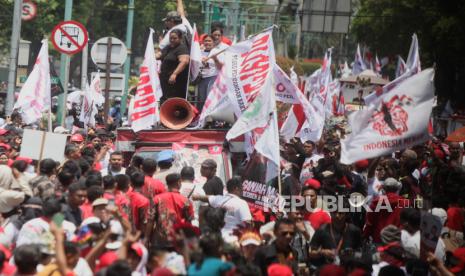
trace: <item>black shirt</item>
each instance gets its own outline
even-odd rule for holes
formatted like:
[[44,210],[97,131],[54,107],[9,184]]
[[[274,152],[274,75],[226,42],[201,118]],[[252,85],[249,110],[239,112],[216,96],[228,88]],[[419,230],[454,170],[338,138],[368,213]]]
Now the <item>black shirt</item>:
[[82,212],[80,208],[79,207],[74,209],[69,205],[67,204],[63,204],[62,207],[62,212],[64,216],[65,220],[72,222],[76,227],[79,227],[81,225],[82,221]]
[[[313,249],[336,249],[341,241],[342,237],[342,242],[340,250],[348,249],[359,250],[362,246],[362,238],[360,229],[356,226],[352,224],[348,224],[343,232],[339,234],[333,227],[331,232],[331,224],[325,224],[318,229],[313,236],[309,246]],[[311,260],[311,263],[317,266],[322,265],[326,263],[324,256],[318,259]]]
[[[160,76],[164,78],[169,78],[170,76],[175,70],[179,64],[179,59],[177,58],[181,55],[189,55],[189,51],[187,47],[182,43],[175,47],[176,48],[172,48],[169,46],[165,47],[162,51],[162,55],[161,58],[162,62],[161,65]],[[187,72],[187,66],[186,68],[181,74]]]
[[[263,275],[267,275],[267,270],[270,265],[276,263],[280,263],[278,256],[279,252],[276,246],[275,241],[269,245],[264,245],[257,249],[255,256],[254,262],[261,270]],[[287,265],[292,268],[295,275],[298,271],[298,253],[294,249],[290,248],[291,252],[282,253]]]
[[203,187],[204,190],[206,195],[223,195],[223,190],[224,188],[222,180],[218,177],[216,176],[214,176],[206,182]]

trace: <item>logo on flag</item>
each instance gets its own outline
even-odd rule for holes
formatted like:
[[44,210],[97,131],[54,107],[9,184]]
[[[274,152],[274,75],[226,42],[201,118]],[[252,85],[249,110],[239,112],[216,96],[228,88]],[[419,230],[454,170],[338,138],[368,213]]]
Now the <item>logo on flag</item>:
[[406,105],[409,106],[412,104],[412,99],[405,95],[399,96],[395,94],[387,103],[382,101],[381,105],[381,109],[375,111],[372,117],[372,126],[374,130],[378,131],[379,134],[385,136],[399,136],[408,131],[408,127],[407,123],[408,117],[408,112],[402,107]]

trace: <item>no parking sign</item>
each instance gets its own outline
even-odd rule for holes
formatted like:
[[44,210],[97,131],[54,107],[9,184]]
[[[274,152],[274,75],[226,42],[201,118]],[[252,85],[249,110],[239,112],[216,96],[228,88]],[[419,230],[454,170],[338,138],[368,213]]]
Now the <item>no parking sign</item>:
[[84,48],[87,43],[88,39],[87,31],[84,26],[80,23],[75,21],[69,20],[71,21],[65,21],[60,23],[53,29],[51,37],[52,42],[54,46],[58,51],[62,53],[71,55],[80,52]]

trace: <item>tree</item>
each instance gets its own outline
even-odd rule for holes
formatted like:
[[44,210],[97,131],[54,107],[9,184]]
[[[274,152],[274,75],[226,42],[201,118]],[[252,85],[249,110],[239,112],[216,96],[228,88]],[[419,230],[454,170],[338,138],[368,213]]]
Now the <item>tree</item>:
[[378,56],[389,56],[394,57],[400,53],[405,59],[407,55],[412,33],[417,33],[419,39],[422,68],[436,65],[435,81],[437,93],[441,98],[451,98],[463,108],[465,104],[464,84],[465,80],[465,70],[463,65],[465,61],[463,50],[465,46],[465,1],[457,0],[444,1],[440,0],[361,0],[359,9],[352,23],[351,30],[359,42],[365,43],[378,52]]

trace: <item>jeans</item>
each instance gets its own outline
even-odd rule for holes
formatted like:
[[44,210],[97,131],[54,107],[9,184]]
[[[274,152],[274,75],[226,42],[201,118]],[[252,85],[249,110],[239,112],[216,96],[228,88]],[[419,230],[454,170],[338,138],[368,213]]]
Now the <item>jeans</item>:
[[200,82],[198,84],[198,96],[197,105],[199,112],[201,112],[204,104],[215,80],[217,76],[212,76],[210,77],[202,78]]

